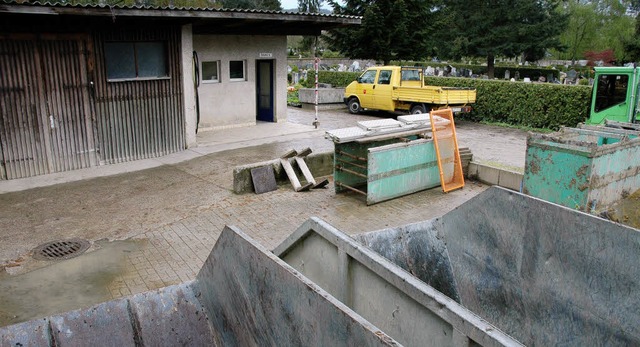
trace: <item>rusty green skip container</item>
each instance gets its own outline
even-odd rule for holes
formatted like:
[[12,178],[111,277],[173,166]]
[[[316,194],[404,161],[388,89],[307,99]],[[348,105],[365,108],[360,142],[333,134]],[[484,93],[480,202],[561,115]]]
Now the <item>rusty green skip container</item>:
[[598,212],[607,206],[640,189],[640,132],[636,131],[599,126],[579,125],[579,128],[563,128],[553,134],[529,134],[527,141],[527,148],[525,168],[522,191],[526,194],[568,207],[592,213]]

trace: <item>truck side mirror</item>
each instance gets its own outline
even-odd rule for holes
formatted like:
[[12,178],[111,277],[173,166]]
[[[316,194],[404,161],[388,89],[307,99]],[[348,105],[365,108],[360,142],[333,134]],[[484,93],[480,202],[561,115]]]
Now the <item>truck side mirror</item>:
[[356,80],[356,82],[361,83],[362,83],[361,77],[357,77]]

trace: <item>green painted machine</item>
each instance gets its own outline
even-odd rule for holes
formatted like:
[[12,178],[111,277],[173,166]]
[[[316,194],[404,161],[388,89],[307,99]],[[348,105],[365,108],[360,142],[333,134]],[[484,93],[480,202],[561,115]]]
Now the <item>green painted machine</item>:
[[590,111],[590,116],[586,123],[595,125],[608,123],[610,121],[621,123],[634,123],[638,122],[638,93],[639,75],[640,67],[596,67]]

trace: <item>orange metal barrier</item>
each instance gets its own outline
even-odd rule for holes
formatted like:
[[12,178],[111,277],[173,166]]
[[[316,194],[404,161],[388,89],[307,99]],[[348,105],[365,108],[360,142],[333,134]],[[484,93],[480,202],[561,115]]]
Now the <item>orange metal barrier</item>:
[[[458,146],[452,110],[449,108],[430,111],[430,117],[432,132],[440,175],[440,179],[443,192],[447,192],[464,187],[464,179]],[[434,117],[439,117],[442,119],[434,119]]]

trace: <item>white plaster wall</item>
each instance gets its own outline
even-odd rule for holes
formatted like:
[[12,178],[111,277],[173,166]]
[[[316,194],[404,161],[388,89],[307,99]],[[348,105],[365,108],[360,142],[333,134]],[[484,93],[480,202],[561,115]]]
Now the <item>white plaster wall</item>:
[[[274,63],[274,120],[278,122],[286,120],[287,55],[286,44],[286,36],[237,36],[215,35],[193,35],[193,47],[197,52],[201,63],[207,61],[220,61],[220,83],[201,83],[199,88],[200,120],[199,129],[203,130],[227,128],[256,124],[256,60],[273,59]],[[246,81],[230,81],[229,74],[229,60],[246,60]],[[259,53],[272,53],[272,58],[261,58]]]
[[192,33],[192,26],[189,24],[182,27],[181,41],[182,45],[181,53],[182,61],[182,71],[184,91],[184,96],[185,132],[185,137],[187,148],[194,147],[197,145],[196,136],[196,130],[197,118],[195,96],[195,91],[193,79],[193,65],[192,54],[193,50]]

